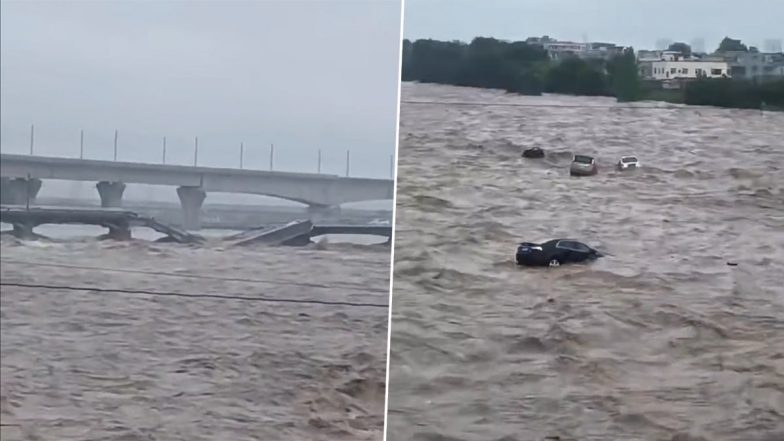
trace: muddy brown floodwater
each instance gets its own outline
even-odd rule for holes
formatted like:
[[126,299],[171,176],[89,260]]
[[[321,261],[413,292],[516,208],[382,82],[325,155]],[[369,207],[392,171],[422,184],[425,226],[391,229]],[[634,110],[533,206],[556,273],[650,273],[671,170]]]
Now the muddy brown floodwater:
[[[404,101],[448,101],[587,106],[623,106],[606,99],[555,96],[519,97],[493,91],[420,84],[404,84],[400,136],[388,420],[390,441],[547,440],[784,440],[784,114],[681,106],[671,109],[504,107],[411,104]],[[579,239],[610,254],[593,264],[522,270],[514,265],[516,243],[561,237]],[[595,177],[569,178],[567,166],[573,152],[595,155],[601,172]],[[639,156],[643,168],[631,173],[614,172],[612,166],[625,153]],[[521,159],[522,149],[540,145],[549,155],[543,160]],[[635,106],[664,107],[655,102]]]
[[[2,282],[209,294],[278,297],[381,304],[383,307],[349,307],[199,298],[163,297],[1,286],[2,371],[0,392],[3,440],[332,440],[337,439],[381,441],[383,428],[388,307],[389,246],[328,245],[326,249],[264,248],[253,250],[224,249],[217,246],[194,247],[138,241],[121,243],[82,241],[60,243],[20,242],[5,236],[2,242]],[[203,277],[193,278],[144,274],[149,271]],[[142,273],[106,272],[88,267],[134,270]]]

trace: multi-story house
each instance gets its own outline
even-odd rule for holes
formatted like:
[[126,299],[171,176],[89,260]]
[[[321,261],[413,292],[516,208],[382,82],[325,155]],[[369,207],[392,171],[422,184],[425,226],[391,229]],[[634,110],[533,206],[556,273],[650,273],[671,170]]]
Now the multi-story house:
[[739,51],[721,53],[722,58],[728,63],[732,77],[737,79],[754,80],[761,81],[784,78],[784,54],[780,53],[766,53]]
[[682,80],[702,78],[726,78],[731,76],[728,63],[724,61],[714,60],[663,60],[650,62],[650,75],[648,79],[667,81],[665,80]]

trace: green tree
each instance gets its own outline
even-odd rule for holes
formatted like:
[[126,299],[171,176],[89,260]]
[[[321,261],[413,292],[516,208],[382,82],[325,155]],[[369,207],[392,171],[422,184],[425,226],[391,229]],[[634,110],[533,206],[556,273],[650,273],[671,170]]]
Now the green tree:
[[462,86],[503,89],[515,93],[539,95],[543,89],[542,71],[541,66],[550,62],[547,53],[541,48],[521,42],[508,42],[486,37],[477,37],[469,44],[458,42],[444,42],[433,40],[418,40],[413,43],[405,39],[403,43],[402,77],[404,81],[413,81],[432,82]]
[[413,44],[409,39],[404,39],[402,46],[402,70],[401,74],[402,78],[402,81],[410,81],[415,80],[412,70],[412,52]]
[[617,100],[622,102],[635,101],[641,99],[642,94],[641,85],[635,53],[633,47],[625,48],[622,54],[614,57],[608,62],[607,67],[610,88]]
[[446,42],[427,39],[429,40],[418,40],[412,43],[408,69],[404,76],[410,80],[447,84],[457,84],[465,55],[465,44],[458,42]]
[[728,37],[724,37],[724,39],[720,43],[718,48],[716,51],[717,53],[721,53],[733,51],[740,51],[747,52],[748,48],[738,39],[733,39]]
[[752,82],[734,80],[726,78],[716,79],[709,79],[705,78],[687,84],[684,93],[684,103],[694,105],[706,105],[731,108],[745,108],[760,109],[764,98],[761,90],[758,85]]
[[667,50],[670,51],[676,51],[682,53],[686,57],[691,56],[692,52],[691,48],[688,44],[681,42],[675,42],[670,45]]
[[606,76],[601,72],[582,59],[574,57],[564,60],[552,67],[548,72],[545,84],[545,91],[552,93],[594,96],[608,95],[609,93],[607,86]]

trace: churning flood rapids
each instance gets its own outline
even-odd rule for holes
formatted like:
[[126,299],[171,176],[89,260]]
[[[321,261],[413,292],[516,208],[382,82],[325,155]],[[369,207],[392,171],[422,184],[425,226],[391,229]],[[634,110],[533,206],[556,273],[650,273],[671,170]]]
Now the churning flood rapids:
[[[383,307],[351,307],[315,304],[275,303],[242,300],[171,297],[2,286],[2,440],[335,440],[380,440],[383,434],[388,308],[389,246],[332,245],[292,248],[233,249],[210,245],[196,247],[140,241],[124,242],[73,241],[64,243],[20,242],[8,237],[2,238],[2,282],[206,294],[374,303]],[[123,269],[137,272],[107,272],[95,268]],[[159,275],[148,272],[192,276],[199,278]]]
[[[389,441],[668,440],[784,440],[784,116],[750,111],[638,103],[660,109],[518,107],[412,104],[405,101],[495,102],[576,106],[626,106],[607,99],[576,97],[520,97],[487,90],[404,83],[401,111],[388,420]],[[523,270],[513,263],[516,243],[564,237],[580,240],[611,255],[592,264]],[[595,155],[601,171],[594,177],[569,177],[568,166],[572,152]],[[643,169],[629,173],[616,172],[612,166],[626,153],[639,156]],[[522,149],[540,145],[549,155],[543,160],[521,159]]]

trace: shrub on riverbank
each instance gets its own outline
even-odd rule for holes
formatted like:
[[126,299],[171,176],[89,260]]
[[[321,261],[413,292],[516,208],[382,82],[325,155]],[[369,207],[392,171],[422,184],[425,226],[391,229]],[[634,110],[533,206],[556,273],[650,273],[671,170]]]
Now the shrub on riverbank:
[[687,84],[683,93],[683,103],[694,105],[704,105],[731,108],[739,108],[760,109],[767,106],[778,108],[784,108],[784,80],[760,83],[749,81],[726,79],[702,79]]
[[773,81],[760,84],[759,86],[763,107],[770,107],[779,110],[784,110],[784,79]]

